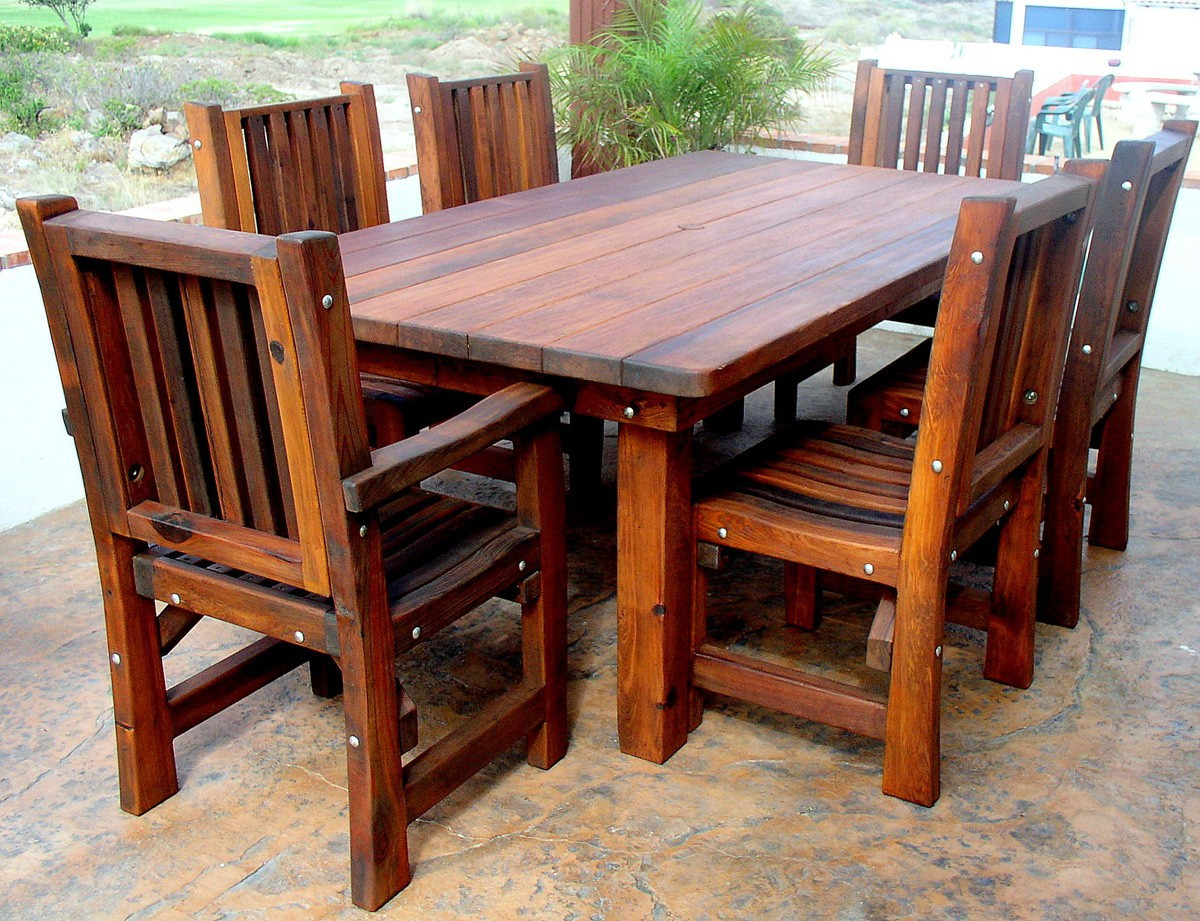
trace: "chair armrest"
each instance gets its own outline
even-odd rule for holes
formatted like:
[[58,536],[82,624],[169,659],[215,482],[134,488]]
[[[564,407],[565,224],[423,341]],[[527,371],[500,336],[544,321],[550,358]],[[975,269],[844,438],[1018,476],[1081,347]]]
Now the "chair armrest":
[[370,510],[389,500],[403,490],[504,438],[564,409],[565,404],[561,396],[549,387],[530,383],[517,383],[488,397],[455,416],[427,430],[372,452],[372,466],[343,480],[343,490],[347,511],[358,512]]

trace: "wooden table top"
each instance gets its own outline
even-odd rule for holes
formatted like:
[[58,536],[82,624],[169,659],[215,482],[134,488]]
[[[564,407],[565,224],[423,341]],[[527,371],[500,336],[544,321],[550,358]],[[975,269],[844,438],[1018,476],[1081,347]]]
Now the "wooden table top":
[[356,336],[364,341],[557,376],[684,397],[708,397],[814,345],[831,333],[862,330],[930,292],[939,284],[963,196],[1014,194],[1020,210],[1047,196],[1044,186],[705,151],[349,233],[341,239]]

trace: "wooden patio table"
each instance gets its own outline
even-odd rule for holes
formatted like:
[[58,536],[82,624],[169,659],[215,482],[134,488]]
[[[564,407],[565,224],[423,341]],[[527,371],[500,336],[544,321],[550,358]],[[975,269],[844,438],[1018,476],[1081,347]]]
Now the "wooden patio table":
[[694,544],[691,532],[692,424],[769,381],[822,363],[845,347],[838,344],[939,289],[961,199],[971,194],[1014,194],[1022,210],[1053,194],[1056,180],[1027,184],[704,151],[349,233],[340,237],[362,369],[469,392],[489,393],[515,380],[549,380],[567,389],[572,412],[618,422],[618,719],[621,750],[661,764],[686,741],[688,727],[687,676]]

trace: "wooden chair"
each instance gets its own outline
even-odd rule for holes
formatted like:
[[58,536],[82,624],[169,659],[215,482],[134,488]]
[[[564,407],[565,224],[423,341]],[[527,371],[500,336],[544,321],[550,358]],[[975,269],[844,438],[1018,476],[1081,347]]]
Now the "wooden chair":
[[523,61],[518,73],[455,81],[442,81],[431,75],[409,74],[407,78],[415,133],[423,209],[427,213],[559,182],[559,169],[547,65]]
[[[407,77],[417,151],[423,210],[428,213],[559,182],[558,158],[547,65],[524,61],[517,73],[445,82],[431,75],[410,73]],[[573,496],[596,497],[601,477],[603,421],[573,414],[566,432]]]
[[[1025,135],[1032,95],[1032,71],[1020,70],[1011,78],[880,69],[877,60],[863,60],[858,63],[852,107],[848,154],[849,164],[981,177],[1019,180],[1023,169]],[[796,418],[795,380],[776,382],[776,415],[778,422]],[[849,385],[856,379],[856,345],[852,342],[847,353],[834,363],[834,384]],[[930,314],[934,307],[927,305],[917,311]]]
[[[314,692],[331,697],[344,687],[353,903],[375,910],[409,882],[406,826],[519,739],[527,738],[529,763],[550,768],[566,751],[565,564],[562,469],[557,420],[563,401],[547,387],[512,385],[439,426],[373,452],[369,449],[338,238],[312,231],[272,238],[80,211],[71,197],[23,199],[18,205],[46,306],[85,486],[103,591],[113,693],[122,809],[140,815],[177,792],[173,739],[283,674],[310,661]],[[521,682],[402,767],[401,754],[415,743],[415,711],[395,679],[394,659],[496,594],[520,600],[525,674]],[[419,481],[509,434],[517,447],[516,515],[422,491]],[[168,689],[162,658],[202,616],[237,624],[264,636],[244,649]]]
[[[1059,397],[1049,479],[1041,570],[1039,616],[1049,622],[1072,627],[1079,616],[1084,503],[1092,503],[1089,543],[1123,551],[1127,543],[1134,407],[1145,331],[1168,229],[1196,129],[1196,122],[1169,122],[1163,131],[1142,142],[1118,142],[1111,161],[1072,162],[1068,168],[1099,179],[1095,225]],[[920,423],[929,352],[927,342],[910,351],[854,388],[849,394],[847,416],[851,424],[904,435]],[[1087,479],[1089,445],[1099,449],[1096,478]]]
[[[381,139],[372,85],[343,81],[340,95],[273,105],[224,110],[218,105],[185,104],[204,221],[207,226],[273,235],[310,230],[344,233],[389,221]],[[371,376],[363,380],[373,444],[384,444],[410,434],[466,406],[467,399],[428,387]]]
[[[746,454],[712,480],[711,490],[693,505],[698,558],[693,621],[693,724],[701,722],[704,691],[726,695],[884,740],[883,792],[927,806],[939,797],[941,658],[945,619],[960,620],[987,629],[985,676],[1020,688],[1032,680],[1037,545],[1046,454],[1055,390],[1079,278],[1092,186],[1075,178],[1053,177],[1041,204],[1015,216],[1012,198],[969,199],[963,203],[948,264],[925,397],[928,421],[915,444],[872,431],[825,423],[804,423]],[[817,571],[870,581],[885,592],[870,638],[877,649],[873,661],[890,661],[890,691],[886,698],[858,687],[724,650],[708,641],[705,612],[709,568],[717,568],[727,547],[785,560],[786,621],[799,627],[817,624]],[[947,575],[951,562],[998,523],[1000,548],[991,603],[969,608],[947,607]]]
[[1011,78],[905,71],[880,68],[875,60],[859,61],[852,107],[848,161],[857,164],[1019,181],[1023,169],[1025,136],[1032,96],[1032,71],[1020,70]]

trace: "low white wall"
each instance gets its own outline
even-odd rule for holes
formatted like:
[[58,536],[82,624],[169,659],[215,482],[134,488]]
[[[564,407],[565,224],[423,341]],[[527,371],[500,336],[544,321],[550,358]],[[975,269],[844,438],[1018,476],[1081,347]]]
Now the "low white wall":
[[[72,440],[65,434],[60,415],[64,402],[36,280],[32,267],[0,271],[0,432],[4,433],[0,456],[0,531],[82,498],[82,487]],[[1192,375],[1200,375],[1200,312],[1197,308],[1197,268],[1195,254],[1200,252],[1200,190],[1182,190],[1157,292],[1145,353],[1145,366]],[[389,198],[393,220],[420,213],[419,194],[416,178],[389,183]]]

